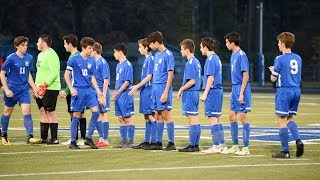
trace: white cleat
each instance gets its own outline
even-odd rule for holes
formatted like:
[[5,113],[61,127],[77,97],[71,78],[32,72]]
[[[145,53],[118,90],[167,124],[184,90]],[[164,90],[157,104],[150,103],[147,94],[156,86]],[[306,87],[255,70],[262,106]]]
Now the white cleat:
[[221,151],[221,154],[235,154],[235,153],[240,151],[239,146],[237,145],[233,145],[232,147],[228,149],[226,148],[225,147],[223,151]]
[[69,145],[71,142],[71,137],[68,141],[61,143],[63,145]]
[[250,153],[249,148],[247,147],[243,147],[241,151],[236,152],[235,155],[242,156],[247,156],[248,155],[249,157]]
[[201,151],[201,153],[213,154],[217,154],[221,153],[221,150],[218,145],[213,145],[213,146],[206,150]]

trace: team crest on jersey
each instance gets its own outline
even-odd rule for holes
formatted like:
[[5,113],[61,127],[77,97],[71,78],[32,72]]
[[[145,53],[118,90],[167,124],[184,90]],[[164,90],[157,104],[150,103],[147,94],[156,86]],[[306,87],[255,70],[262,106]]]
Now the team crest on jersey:
[[159,64],[161,64],[163,59],[161,57],[159,60]]
[[29,66],[29,61],[25,61],[25,66]]
[[88,69],[91,69],[92,64],[88,63],[88,67],[87,65]]

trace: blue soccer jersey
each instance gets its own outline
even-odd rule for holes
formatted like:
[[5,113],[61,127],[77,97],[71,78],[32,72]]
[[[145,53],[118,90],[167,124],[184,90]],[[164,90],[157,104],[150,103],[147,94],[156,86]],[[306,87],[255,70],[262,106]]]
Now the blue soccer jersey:
[[8,84],[14,84],[18,85],[28,83],[29,73],[31,70],[32,72],[32,61],[33,57],[29,54],[26,53],[22,58],[20,57],[15,53],[9,55],[6,60],[1,70],[6,72],[7,78],[7,80],[6,78]]
[[193,57],[189,59],[188,60],[185,65],[185,67],[183,81],[182,85],[184,86],[190,79],[194,79],[195,81],[195,85],[186,90],[197,90],[197,92],[200,88],[201,82],[201,67],[200,63],[198,59],[194,57]]
[[132,86],[133,80],[133,68],[131,63],[127,60],[126,60],[121,63],[118,63],[116,69],[116,78],[115,89],[116,91],[120,89],[120,88],[123,84],[125,81],[129,81],[129,84],[126,89],[130,88]]
[[97,84],[100,89],[103,88],[104,80],[105,79],[109,79],[109,86],[110,84],[110,69],[108,64],[106,60],[102,57],[100,59],[96,61],[96,72],[95,76],[96,78]]
[[[144,61],[144,63],[142,69],[141,77],[141,81],[149,74],[153,74],[154,68],[154,57],[152,56],[147,57]],[[150,81],[143,85],[143,87],[149,87],[151,86],[152,78]]]
[[76,55],[68,60],[67,65],[67,70],[71,71],[72,73],[72,77],[74,77],[72,81],[72,85],[73,87],[77,87],[86,88],[91,87],[91,76],[96,74],[95,73],[96,69],[96,65],[95,61],[92,57],[88,57],[85,59],[80,55]]
[[173,71],[175,63],[174,62],[174,58],[172,52],[167,49],[164,50],[164,51],[160,53],[159,50],[157,53],[156,51],[154,65],[153,79],[152,83],[157,84],[166,83],[168,79],[168,71]]
[[206,88],[208,76],[214,76],[214,82],[211,88],[222,88],[222,67],[220,59],[216,54],[211,54],[206,60],[204,68],[203,86],[203,90],[204,89]]
[[242,84],[243,76],[243,72],[248,72],[249,74],[249,62],[247,57],[245,53],[245,52],[240,49],[235,53],[232,54],[231,59],[231,76],[232,84]]
[[275,59],[274,66],[274,71],[272,72],[272,76],[278,77],[276,85],[278,87],[299,87],[301,83],[301,76],[302,60],[300,56],[294,53],[286,53],[284,54],[279,56]]

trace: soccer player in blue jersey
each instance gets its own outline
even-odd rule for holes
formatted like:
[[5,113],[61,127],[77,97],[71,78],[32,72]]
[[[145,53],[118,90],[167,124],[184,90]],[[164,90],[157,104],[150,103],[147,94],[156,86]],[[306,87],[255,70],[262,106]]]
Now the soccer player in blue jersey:
[[[90,56],[92,52],[95,41],[89,37],[85,37],[80,40],[80,45],[82,49],[81,53],[69,59],[67,63],[67,68],[64,75],[65,81],[69,88],[72,97],[71,102],[71,108],[70,108],[73,112],[73,116],[71,124],[71,142],[68,148],[75,149],[80,149],[76,143],[76,138],[78,122],[80,117],[81,113],[85,107],[89,108],[92,112],[92,116],[89,125],[86,139],[84,143],[94,149],[99,148],[92,142],[92,135],[95,129],[99,115],[98,99],[103,106],[105,106],[105,101],[103,101],[103,94],[98,87],[97,82],[95,77],[96,65],[95,60]],[[73,79],[71,83],[70,77],[71,71]],[[92,85],[94,88],[93,90]]]
[[150,145],[150,137],[151,139],[151,144],[155,146],[156,140],[156,121],[154,116],[154,112],[152,108],[152,81],[154,66],[154,57],[152,56],[151,49],[146,38],[138,40],[138,44],[139,48],[138,49],[141,54],[145,56],[145,59],[142,67],[141,78],[141,82],[140,82],[136,85],[132,86],[131,90],[128,94],[133,95],[140,87],[140,100],[139,113],[144,114],[145,124],[145,133],[144,142],[143,142],[138,145],[133,147],[135,149],[144,149]]
[[293,117],[297,112],[299,104],[301,93],[300,87],[301,83],[302,64],[302,60],[300,56],[292,52],[291,49],[295,41],[295,37],[292,33],[288,32],[281,32],[277,37],[279,51],[283,54],[275,58],[274,66],[270,66],[269,69],[271,72],[271,81],[276,83],[277,90],[275,96],[275,113],[278,119],[279,130],[279,134],[282,147],[282,152],[272,155],[273,158],[290,158],[289,148],[288,144],[289,138],[288,128],[296,141],[296,157],[301,157],[304,152],[304,145],[301,140],[299,131],[296,123],[294,122]]
[[213,146],[206,150],[200,151],[203,153],[219,153],[226,149],[224,139],[224,134],[223,127],[219,120],[222,113],[223,94],[222,83],[222,67],[221,62],[219,56],[215,53],[216,45],[217,44],[215,39],[209,37],[201,38],[200,46],[200,50],[204,56],[208,56],[205,62],[204,70],[203,87],[204,91],[202,96],[200,98],[204,103],[205,116],[207,116],[209,120],[213,145]]
[[27,140],[28,143],[39,143],[42,141],[33,137],[33,122],[31,114],[30,98],[29,89],[29,84],[35,93],[40,89],[35,85],[30,71],[32,71],[32,62],[33,58],[30,54],[26,53],[29,40],[27,37],[19,36],[14,39],[13,43],[16,49],[16,52],[8,56],[1,70],[0,76],[4,91],[4,111],[1,117],[2,134],[1,141],[3,145],[11,145],[7,135],[10,117],[13,111],[15,104],[20,103],[21,109],[23,116],[24,124],[27,134],[28,139]]
[[[231,133],[232,137],[233,145],[230,149],[226,149],[220,153],[227,154],[233,153],[240,156],[250,155],[249,146],[250,126],[248,121],[247,112],[251,112],[251,90],[249,74],[249,62],[247,57],[244,51],[240,47],[240,34],[236,32],[230,32],[225,37],[226,47],[233,52],[230,59],[231,70],[232,90],[230,100],[230,110],[229,117],[231,128]],[[241,151],[240,151],[238,143],[238,127],[237,118],[238,114],[243,126],[243,147]]]
[[109,132],[109,124],[107,112],[111,111],[110,110],[110,92],[109,88],[110,82],[110,69],[108,64],[106,60],[101,56],[102,50],[102,46],[99,42],[95,42],[91,56],[95,59],[96,63],[96,71],[95,75],[98,86],[100,90],[103,94],[103,99],[105,102],[105,106],[99,105],[100,109],[100,114],[98,119],[98,123],[97,123],[99,135],[99,140],[96,144],[96,146],[100,147],[104,147],[109,146],[108,138]]
[[186,148],[178,149],[179,152],[192,152],[199,151],[199,142],[201,130],[200,129],[200,124],[198,116],[199,96],[199,91],[201,83],[201,65],[198,59],[194,55],[195,48],[194,41],[190,39],[184,39],[180,44],[182,58],[184,56],[187,60],[185,67],[182,86],[180,88],[177,94],[177,100],[179,100],[182,95],[182,114],[187,117],[188,122],[189,126],[189,144]]
[[152,94],[153,104],[155,111],[155,116],[157,120],[157,134],[157,143],[147,148],[149,150],[163,150],[162,143],[164,125],[164,121],[166,121],[167,130],[168,136],[168,144],[164,150],[176,150],[174,143],[174,124],[173,119],[171,115],[172,103],[172,84],[174,72],[174,58],[172,52],[167,49],[163,43],[163,37],[161,32],[157,31],[151,33],[147,38],[149,46],[152,50],[156,50],[155,57],[153,78],[152,85],[153,90]]
[[115,59],[119,61],[116,68],[116,75],[115,90],[110,100],[115,103],[115,115],[118,117],[120,125],[120,130],[121,140],[115,148],[132,148],[133,146],[135,127],[134,122],[132,117],[134,114],[134,101],[133,96],[129,95],[129,92],[133,82],[133,69],[132,64],[128,61],[126,57],[127,51],[127,46],[123,43],[119,43],[113,47]]

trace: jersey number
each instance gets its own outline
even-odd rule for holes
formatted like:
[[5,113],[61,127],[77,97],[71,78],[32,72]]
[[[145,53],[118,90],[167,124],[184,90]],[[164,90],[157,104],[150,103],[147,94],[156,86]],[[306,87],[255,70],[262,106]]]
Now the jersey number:
[[297,60],[293,59],[294,60],[290,60],[291,74],[297,74],[298,72],[298,64]]
[[25,67],[20,67],[20,74],[25,74]]
[[88,70],[86,69],[82,69],[82,74],[83,76],[87,76],[88,74]]

